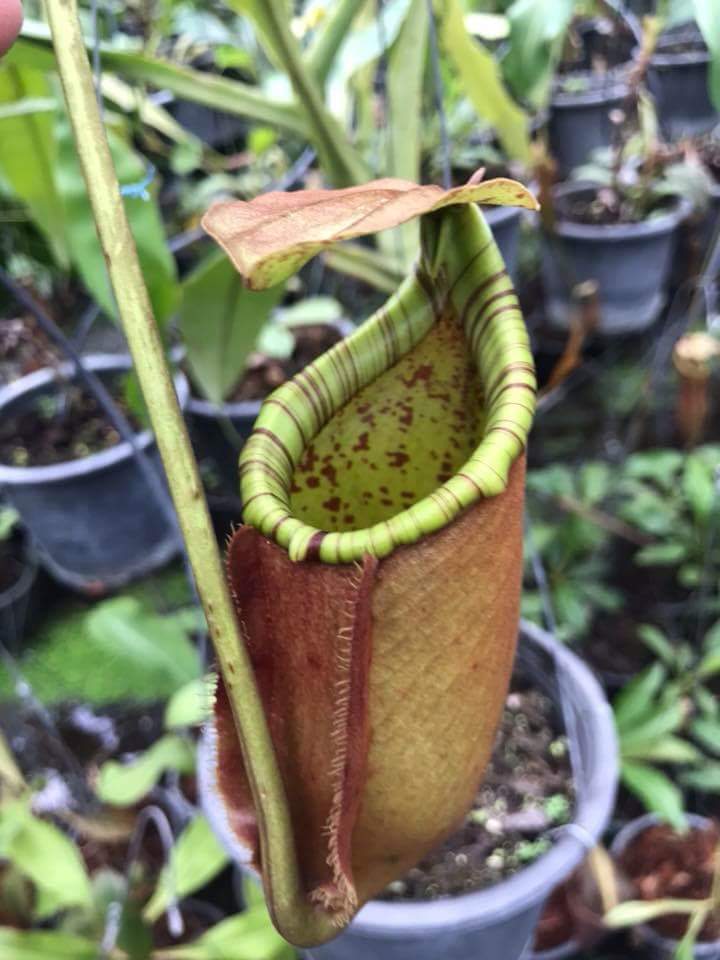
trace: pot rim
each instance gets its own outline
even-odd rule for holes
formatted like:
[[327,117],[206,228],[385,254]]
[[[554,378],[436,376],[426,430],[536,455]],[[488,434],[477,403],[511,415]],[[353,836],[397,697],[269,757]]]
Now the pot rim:
[[[135,455],[130,442],[122,441],[107,449],[82,458],[41,466],[19,467],[0,463],[0,485],[17,486],[61,482],[107,469]],[[56,368],[46,367],[27,375],[0,389],[0,414],[8,406],[26,395],[54,386],[59,377],[76,381],[75,365],[71,360],[59,364]],[[83,363],[90,371],[98,373],[115,370],[119,372],[130,371],[133,365],[129,354],[98,353],[82,356]],[[181,409],[185,408],[189,393],[189,386],[183,373],[179,370],[174,373],[174,383]],[[134,434],[139,450],[145,450],[155,441],[151,429],[144,429]]]
[[[646,829],[664,821],[656,814],[648,813],[628,822],[616,835],[610,847],[611,854],[614,860],[622,853],[632,840]],[[665,937],[654,930],[650,924],[640,924],[637,928],[642,938],[671,955],[675,953],[675,948],[679,941]],[[698,942],[694,947],[694,956],[700,960],[704,957],[713,958],[717,956],[720,940]],[[702,828],[712,823],[710,818],[691,813],[685,813],[686,818],[689,825],[695,828]]]
[[[558,217],[555,228],[555,234],[565,238],[600,242],[630,240],[646,237],[652,237],[673,232],[683,220],[689,216],[693,207],[692,202],[684,197],[676,197],[667,211],[657,217],[636,223],[620,224],[585,224],[577,223]],[[592,189],[597,189],[600,185],[588,180],[579,180],[562,183],[554,188],[553,195],[554,199],[567,197]]]
[[[270,394],[260,399],[232,402],[223,402],[218,404],[213,401],[197,396],[190,390],[184,409],[193,415],[215,419],[222,417],[234,418],[247,417],[256,418],[264,401]],[[341,317],[334,321],[323,321],[316,325],[333,328],[344,338],[348,336],[358,328],[349,318]]]
[[709,64],[711,59],[710,53],[707,49],[703,50],[684,51],[675,53],[668,53],[658,52],[653,55],[650,62],[652,68],[660,70],[670,70],[687,66],[705,65]]
[[[549,654],[565,682],[569,681],[582,696],[585,715],[592,725],[591,741],[603,744],[603,764],[595,763],[596,769],[583,771],[587,780],[586,789],[580,792],[572,823],[556,830],[557,840],[551,849],[522,871],[490,888],[456,897],[423,902],[386,902],[373,900],[362,907],[352,922],[352,934],[359,938],[406,938],[411,930],[412,938],[420,938],[453,927],[471,927],[477,929],[493,924],[542,903],[552,889],[572,872],[603,832],[614,804],[618,777],[618,745],[612,711],[596,678],[580,659],[537,625],[521,619],[519,626],[519,636]],[[214,793],[211,762],[212,747],[206,726],[198,757],[198,777],[202,806],[210,822],[233,858],[248,868],[228,823],[222,805]],[[612,774],[606,769],[612,757]]]

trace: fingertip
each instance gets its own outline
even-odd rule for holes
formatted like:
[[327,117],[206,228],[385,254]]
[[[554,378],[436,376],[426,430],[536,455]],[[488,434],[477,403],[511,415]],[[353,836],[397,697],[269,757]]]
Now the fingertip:
[[23,13],[20,0],[0,0],[0,57],[10,48],[17,36],[21,28],[23,20]]

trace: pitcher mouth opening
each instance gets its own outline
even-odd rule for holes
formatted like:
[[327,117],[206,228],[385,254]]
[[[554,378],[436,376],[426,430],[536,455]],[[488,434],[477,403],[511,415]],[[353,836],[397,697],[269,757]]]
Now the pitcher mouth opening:
[[239,461],[244,520],[287,551],[291,559],[343,563],[359,561],[367,554],[379,559],[444,527],[477,501],[504,492],[511,466],[524,450],[535,404],[535,374],[528,338],[513,287],[481,214],[474,210],[476,252],[452,280],[431,279],[421,263],[389,301],[356,331],[267,398]]

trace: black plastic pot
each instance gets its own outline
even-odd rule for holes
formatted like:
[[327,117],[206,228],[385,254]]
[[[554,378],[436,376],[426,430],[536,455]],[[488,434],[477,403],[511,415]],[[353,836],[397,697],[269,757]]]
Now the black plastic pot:
[[548,138],[550,151],[557,164],[560,177],[567,177],[575,168],[587,162],[595,149],[608,146],[612,142],[613,128],[610,119],[610,111],[623,106],[629,91],[627,84],[624,80],[610,78],[603,87],[574,92],[556,92],[552,97],[548,123]]
[[[520,622],[519,662],[533,682],[563,707],[562,715],[570,718],[576,739],[574,760],[577,802],[573,824],[558,831],[555,845],[537,861],[513,877],[485,891],[423,903],[373,901],[363,907],[348,929],[332,942],[304,953],[308,960],[470,960],[518,960],[531,941],[540,912],[549,893],[570,874],[605,829],[613,808],[618,772],[617,742],[611,710],[596,680],[580,659],[532,623]],[[206,732],[198,762],[198,785],[202,805],[218,837],[238,864],[247,860],[233,835],[213,783],[211,730]]]
[[29,537],[24,533],[19,536],[16,562],[18,569],[17,579],[8,587],[0,593],[0,643],[12,653],[17,654],[21,652],[31,593],[37,577],[37,559]]
[[[613,126],[610,120],[611,111],[625,106],[629,91],[628,80],[634,54],[641,43],[642,29],[632,13],[626,10],[621,11],[615,2],[609,4],[615,9],[620,23],[624,25],[627,38],[618,38],[618,43],[628,43],[628,61],[613,67],[602,77],[597,77],[590,62],[581,70],[572,72],[575,89],[563,89],[558,79],[551,98],[548,120],[548,140],[550,151],[556,161],[560,177],[566,177],[578,166],[588,161],[593,151],[609,145],[613,138]],[[592,37],[597,30],[597,21],[589,20],[579,27],[582,37]],[[586,59],[591,60],[590,51]],[[592,50],[592,40],[588,46]]]
[[[190,395],[185,408],[185,413],[197,458],[200,463],[211,505],[221,504],[237,513],[239,506],[238,456],[243,445],[249,436],[262,404],[262,400],[217,404]],[[344,319],[327,325],[337,330],[341,337],[347,336],[356,329],[353,324]]]
[[[644,924],[635,928],[636,935],[646,948],[649,956],[657,960],[674,960],[679,941],[668,939],[660,935],[649,925]],[[629,844],[646,829],[659,823],[660,819],[655,814],[647,814],[628,823],[619,831],[610,847],[610,851],[614,858],[619,857]],[[714,942],[699,943],[694,947],[693,956],[697,960],[720,960],[720,941]],[[710,822],[707,818],[693,814],[686,814],[689,827],[702,828],[709,826]]]
[[[41,563],[60,582],[83,592],[97,594],[116,588],[163,565],[181,549],[179,534],[160,507],[137,462],[130,443],[120,443],[113,447],[81,459],[41,467],[18,467],[0,464],[0,485],[6,498],[19,512],[35,543]],[[40,396],[55,393],[58,378],[74,378],[74,366],[66,363],[57,370],[41,369],[0,390],[0,414],[17,413]],[[126,372],[131,366],[130,358],[116,355],[92,355],[84,358],[86,366],[98,375]],[[145,430],[137,435],[137,441],[159,471],[160,463],[151,431]],[[175,384],[181,406],[187,401],[188,387],[184,377],[178,374]]]
[[604,334],[637,333],[649,327],[657,318],[663,307],[678,227],[692,209],[688,200],[676,200],[664,213],[640,223],[599,225],[574,223],[562,218],[562,206],[571,200],[590,198],[597,188],[587,183],[567,183],[556,188],[554,192],[557,215],[555,233],[543,237],[542,274],[546,297],[546,313],[553,326],[567,329],[571,317],[573,288],[586,280],[597,281],[600,305],[600,323],[597,333]]
[[[672,141],[684,136],[694,136],[710,130],[720,121],[720,115],[712,103],[709,92],[710,53],[706,49],[702,49],[673,52],[667,49],[676,39],[674,30],[660,38],[656,52],[651,60],[650,87],[656,99],[660,123],[666,137]],[[699,30],[691,27],[691,34],[700,39]]]

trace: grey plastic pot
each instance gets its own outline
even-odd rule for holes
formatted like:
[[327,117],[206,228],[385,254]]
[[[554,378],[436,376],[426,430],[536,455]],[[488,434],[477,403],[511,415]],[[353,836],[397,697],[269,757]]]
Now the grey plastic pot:
[[562,218],[561,206],[571,200],[590,197],[596,188],[591,184],[580,182],[560,185],[554,192],[557,214],[555,233],[543,235],[542,275],[546,298],[546,313],[552,325],[566,329],[570,322],[573,289],[579,283],[590,280],[597,281],[600,307],[600,326],[596,332],[609,335],[642,332],[654,322],[664,306],[668,279],[679,225],[690,214],[692,207],[688,200],[678,200],[662,214],[640,223],[600,225],[575,223]]
[[[131,444],[123,443],[81,459],[45,466],[23,468],[0,463],[0,485],[6,498],[19,512],[34,541],[42,565],[58,580],[74,589],[93,594],[103,593],[144,575],[169,561],[181,548],[179,534],[158,504],[134,456]],[[54,393],[59,378],[74,379],[73,364],[63,364],[57,369],[42,369],[22,378],[0,390],[0,415],[17,413],[40,396]],[[125,372],[131,368],[130,357],[98,354],[84,357],[85,366],[99,375]],[[138,444],[160,471],[159,458],[151,431],[145,430],[136,435]],[[187,380],[179,373],[174,380],[181,407],[186,403],[188,392]]]
[[663,51],[661,38],[658,50],[652,58],[649,83],[657,103],[659,119],[665,136],[672,141],[684,136],[694,136],[711,130],[720,120],[720,115],[712,103],[709,92],[710,53],[706,50],[694,50],[674,53]]
[[[250,434],[261,407],[262,400],[218,404],[190,395],[184,408],[195,451],[204,473],[206,486],[212,507],[213,497],[222,498],[223,502],[237,499],[236,510],[239,505],[238,482],[238,457],[241,449]],[[349,336],[356,328],[349,320],[341,319],[328,325],[336,330],[341,337]]]
[[613,128],[609,117],[612,110],[622,107],[629,90],[626,82],[615,80],[600,89],[594,88],[586,91],[568,92],[556,92],[552,97],[548,121],[548,138],[550,151],[557,164],[559,174],[564,177],[570,174],[575,168],[588,161],[593,151],[612,143]]
[[[636,934],[648,950],[650,956],[659,960],[673,960],[678,945],[677,941],[665,938],[659,934],[650,926],[644,924],[636,928]],[[619,857],[631,842],[646,829],[659,823],[660,819],[655,814],[646,814],[625,825],[617,834],[610,848],[611,855],[615,858]],[[718,960],[720,956],[720,941],[705,943],[697,943],[692,954],[698,960]],[[709,826],[711,821],[704,817],[693,814],[686,814],[690,828],[703,828]]]
[[[569,717],[577,734],[576,777],[578,801],[573,824],[558,831],[553,847],[528,868],[490,889],[457,897],[421,903],[371,902],[364,906],[346,931],[332,942],[305,952],[307,960],[498,960],[517,960],[529,946],[544,902],[552,889],[567,878],[607,826],[614,804],[618,771],[618,748],[611,710],[598,683],[580,659],[537,626],[523,621],[520,625],[519,661],[533,683],[545,691],[558,706],[563,691],[563,715]],[[235,861],[242,864],[245,859],[231,830],[222,804],[218,801],[210,758],[212,752],[211,735],[207,731],[198,757],[198,785],[201,804],[215,832]]]

